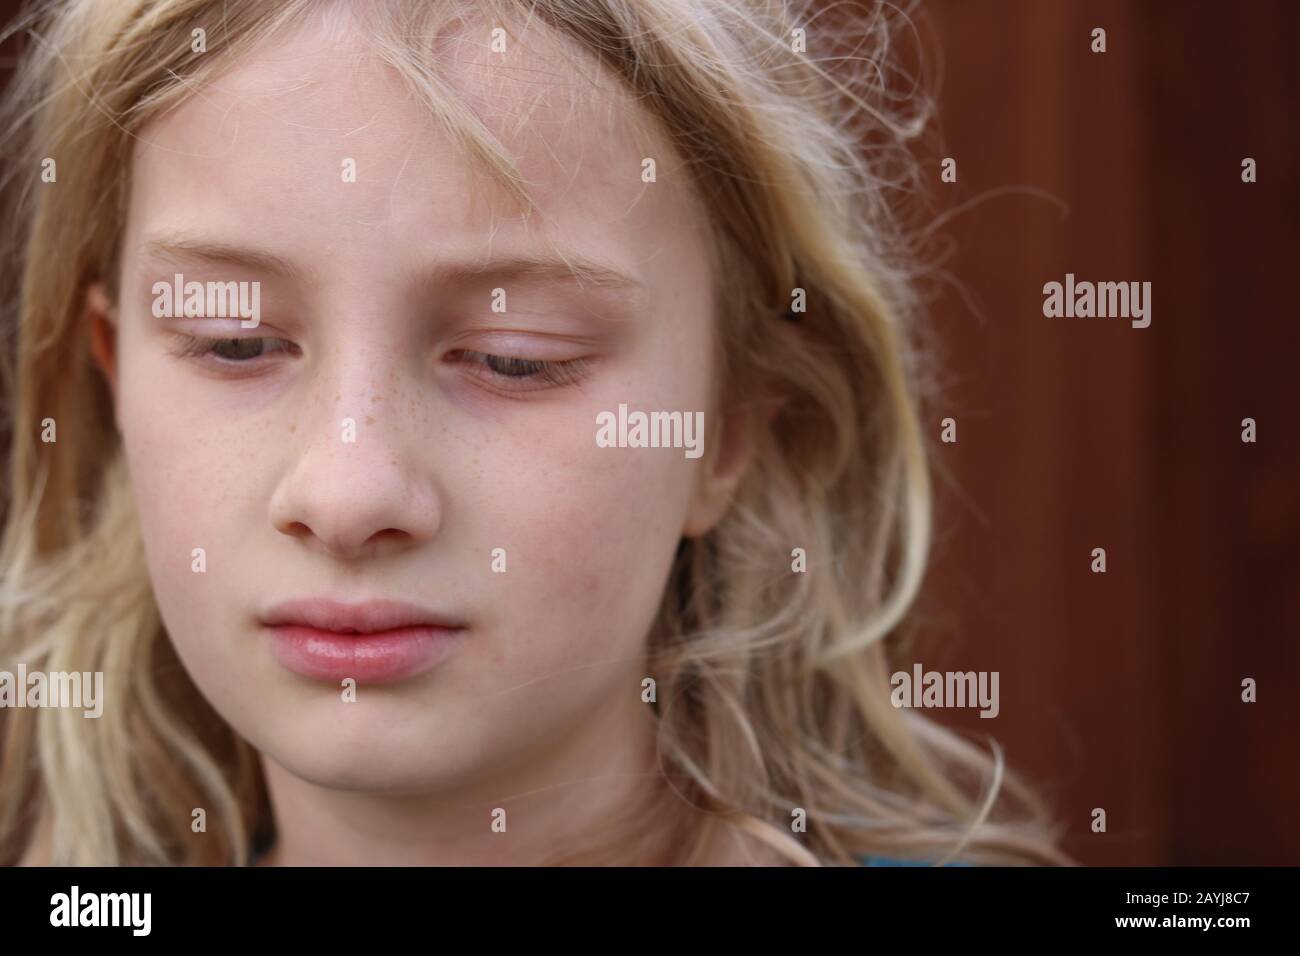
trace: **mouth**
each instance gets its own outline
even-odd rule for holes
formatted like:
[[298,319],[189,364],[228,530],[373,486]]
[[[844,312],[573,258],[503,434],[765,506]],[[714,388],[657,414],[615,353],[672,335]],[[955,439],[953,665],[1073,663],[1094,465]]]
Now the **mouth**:
[[310,679],[339,682],[351,677],[359,684],[393,682],[427,672],[451,655],[468,629],[463,621],[410,604],[382,599],[349,605],[322,597],[281,603],[263,615],[261,622],[269,637],[275,659],[288,670]]

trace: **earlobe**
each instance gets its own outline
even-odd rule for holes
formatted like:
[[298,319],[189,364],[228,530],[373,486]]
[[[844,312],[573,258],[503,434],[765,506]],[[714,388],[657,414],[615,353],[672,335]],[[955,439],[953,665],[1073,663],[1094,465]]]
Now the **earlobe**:
[[102,282],[96,281],[89,285],[85,294],[82,321],[88,325],[92,355],[105,377],[116,404],[117,382],[117,311],[110,299]]
[[712,418],[717,424],[713,430],[712,443],[706,438],[706,453],[701,465],[700,474],[682,532],[683,536],[693,538],[706,534],[725,514],[738,487],[752,465],[765,434],[778,414],[789,402],[791,394],[786,387],[775,383],[755,390],[757,397]]
[[757,430],[760,426],[760,417],[749,410],[733,409],[724,417],[720,416],[713,439],[716,446],[709,446],[703,459],[698,480],[682,532],[683,536],[690,538],[702,536],[721,520],[737,488],[752,462],[757,446]]

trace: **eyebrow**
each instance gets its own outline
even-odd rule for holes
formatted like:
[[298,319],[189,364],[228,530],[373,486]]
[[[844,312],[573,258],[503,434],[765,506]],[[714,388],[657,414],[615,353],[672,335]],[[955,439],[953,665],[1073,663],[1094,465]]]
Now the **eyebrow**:
[[241,267],[286,278],[296,278],[301,276],[301,270],[287,259],[268,251],[217,241],[212,241],[182,236],[165,236],[144,242],[143,249],[146,255],[179,264],[190,262]]
[[[581,288],[584,283],[596,289],[618,293],[638,304],[646,291],[643,283],[617,267],[572,251],[563,253],[520,253],[481,261],[456,261],[436,262],[420,271],[420,284],[428,286],[484,279],[503,280],[513,278],[537,281],[576,281]],[[244,268],[289,279],[304,278],[304,270],[293,262],[271,251],[219,241],[170,234],[146,241],[143,247],[146,255],[179,264],[191,262]]]

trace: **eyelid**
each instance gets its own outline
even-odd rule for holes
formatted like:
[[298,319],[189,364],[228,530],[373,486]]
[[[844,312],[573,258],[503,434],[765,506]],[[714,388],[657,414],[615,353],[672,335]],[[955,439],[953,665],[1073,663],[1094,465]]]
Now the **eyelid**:
[[[174,334],[178,344],[172,350],[173,355],[183,358],[196,358],[200,359],[211,356],[215,364],[231,368],[242,366],[252,367],[268,354],[288,351],[295,346],[287,340],[271,336],[199,336],[178,332]],[[217,344],[234,341],[262,341],[283,343],[288,348],[276,348],[247,360],[234,360],[215,355],[213,351]]]
[[447,339],[447,347],[452,350],[460,349],[491,354],[502,354],[513,352],[526,354],[545,353],[569,353],[600,348],[603,339],[589,335],[579,335],[533,328],[497,327],[487,328],[474,328],[470,327]]
[[161,320],[175,327],[179,327],[206,330],[216,330],[235,329],[251,332],[266,328],[271,328],[271,324],[265,316],[260,317],[256,325],[244,325],[244,321],[251,321],[236,315],[198,315],[196,316],[176,316]]
[[[482,373],[475,373],[508,391],[522,392],[576,385],[584,376],[590,360],[582,357],[563,360],[541,359],[467,349],[454,351],[450,356],[469,360],[470,364],[482,369]],[[534,368],[536,372],[526,375],[509,375],[492,368],[493,360],[505,363],[518,363]]]
[[[520,393],[578,385],[584,378],[592,359],[584,356],[560,360],[467,349],[459,349],[447,354],[447,360],[465,360],[479,371],[474,373],[499,392]],[[173,355],[229,371],[235,369],[260,370],[268,363],[261,361],[276,352],[288,352],[296,348],[291,341],[273,336],[235,335],[195,335],[176,331],[173,336],[178,344],[171,349]],[[230,359],[214,353],[219,344],[234,342],[280,342],[283,346],[243,359]],[[511,374],[496,367],[503,364],[518,370],[521,366],[525,374]]]

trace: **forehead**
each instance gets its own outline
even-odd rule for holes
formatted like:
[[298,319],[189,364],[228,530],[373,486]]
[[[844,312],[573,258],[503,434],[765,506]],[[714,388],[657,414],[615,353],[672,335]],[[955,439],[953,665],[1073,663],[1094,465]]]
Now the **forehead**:
[[[380,55],[367,26],[340,7],[313,16],[254,48],[140,131],[135,149],[131,207],[132,231],[192,234],[197,224],[227,240],[256,235],[259,246],[294,247],[320,273],[367,256],[386,262],[419,252],[483,260],[513,252],[560,248],[616,264],[646,283],[705,268],[706,220],[680,158],[620,81],[588,54],[540,24],[492,24],[476,18],[451,24],[420,53],[439,108],[482,124],[496,139],[521,176],[537,211],[527,218],[504,188]],[[492,48],[495,26],[504,27],[504,53]],[[655,182],[643,182],[645,160],[654,160]]]

